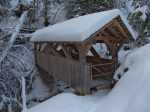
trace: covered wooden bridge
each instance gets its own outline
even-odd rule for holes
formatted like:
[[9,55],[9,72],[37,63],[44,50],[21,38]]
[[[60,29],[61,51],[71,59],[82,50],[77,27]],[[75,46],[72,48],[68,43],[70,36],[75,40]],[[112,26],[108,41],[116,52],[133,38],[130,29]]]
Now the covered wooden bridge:
[[[39,30],[34,33],[31,39],[35,46],[35,57],[37,65],[41,68],[46,71],[51,75],[64,82],[72,87],[82,95],[90,94],[91,87],[92,88],[100,85],[102,83],[94,83],[95,79],[98,82],[107,82],[110,84],[113,80],[113,74],[117,67],[118,57],[118,52],[122,45],[129,42],[133,41],[135,37],[133,32],[130,26],[118,9],[113,9],[115,10],[106,11],[83,16],[79,17],[60,23]],[[105,45],[106,45],[108,57],[100,55],[100,45]]]

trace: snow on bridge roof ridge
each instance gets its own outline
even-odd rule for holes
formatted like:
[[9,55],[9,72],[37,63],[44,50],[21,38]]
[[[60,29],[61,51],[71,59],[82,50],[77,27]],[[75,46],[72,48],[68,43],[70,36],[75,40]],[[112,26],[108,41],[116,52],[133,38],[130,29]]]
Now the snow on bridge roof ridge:
[[82,16],[75,18],[59,23],[55,24],[51,26],[46,27],[38,30],[32,35],[31,42],[51,41],[58,41],[63,42],[67,41],[72,42],[81,42],[88,38],[89,37],[97,31],[101,29],[103,27],[108,23],[114,19],[118,16],[122,17],[121,18],[121,19],[126,26],[128,30],[134,39],[137,37],[129,24],[121,12],[117,9],[113,9],[113,10],[106,11],[90,14]]

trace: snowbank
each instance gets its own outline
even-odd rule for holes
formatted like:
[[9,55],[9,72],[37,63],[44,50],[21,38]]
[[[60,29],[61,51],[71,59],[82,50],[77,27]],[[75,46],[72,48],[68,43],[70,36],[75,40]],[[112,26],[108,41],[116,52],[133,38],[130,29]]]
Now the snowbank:
[[[94,112],[99,112],[99,110],[104,110],[101,112],[150,112],[150,99],[149,101],[150,95],[150,86],[149,88],[150,80],[150,68],[149,70],[150,64],[150,49],[150,44],[136,50],[129,54],[128,55],[121,67],[118,69],[115,76],[117,77],[117,74],[121,74],[123,75],[116,85],[108,95],[105,100],[97,108]],[[128,72],[127,70],[125,71],[126,68],[128,68]]]
[[[150,44],[136,50],[129,54],[128,55],[124,62],[121,66],[116,73],[116,77],[118,73],[123,74],[124,74],[112,90],[107,96],[99,97],[102,95],[98,95],[95,97],[94,95],[88,96],[78,96],[71,94],[61,94],[54,97],[34,107],[27,112],[79,112],[150,112],[150,83],[150,54]],[[128,71],[124,71],[125,68],[128,68]]]
[[95,95],[89,96],[77,96],[73,94],[69,93],[66,93],[60,94],[40,104],[28,110],[27,112],[86,112],[91,108],[91,104],[92,105],[99,102],[101,99],[102,98],[107,94],[109,90],[103,90],[99,92],[94,94]]
[[78,17],[73,19],[71,19],[67,21],[50,26],[36,31],[33,35],[31,39],[32,42],[45,41],[64,41],[79,42],[83,41],[93,34],[94,33],[100,29],[112,20],[118,16],[120,16],[122,20],[126,26],[133,37],[136,38],[136,36],[132,29],[125,18],[120,11],[121,10],[115,9],[114,10],[106,11],[101,12],[87,15]]

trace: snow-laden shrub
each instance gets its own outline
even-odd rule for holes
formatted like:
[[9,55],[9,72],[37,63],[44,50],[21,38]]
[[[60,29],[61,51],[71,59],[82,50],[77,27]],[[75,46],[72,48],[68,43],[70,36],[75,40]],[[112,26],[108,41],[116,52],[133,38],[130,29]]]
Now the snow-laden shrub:
[[27,80],[26,81],[26,89],[28,93],[31,90],[32,86],[32,82],[35,76],[34,70],[34,59],[33,55],[26,47],[22,46],[13,46],[12,48],[5,59],[3,61],[0,68],[0,110],[3,112],[9,112],[13,111],[14,112],[20,112],[18,111],[22,110],[22,95],[21,97],[22,91],[22,84],[21,79],[23,75]]

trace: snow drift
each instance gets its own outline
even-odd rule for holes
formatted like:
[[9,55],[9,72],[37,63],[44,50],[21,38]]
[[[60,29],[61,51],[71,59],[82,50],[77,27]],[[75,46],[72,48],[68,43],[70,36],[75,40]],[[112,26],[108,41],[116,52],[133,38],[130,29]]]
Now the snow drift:
[[[117,76],[120,72],[120,74],[124,74],[121,79],[120,79],[116,85],[112,90],[107,96],[105,100],[94,112],[99,112],[99,110],[104,110],[101,112],[150,112],[150,86],[149,88],[150,80],[150,57],[150,44],[136,50],[129,54],[128,55],[125,61],[117,71],[115,76]],[[125,71],[126,68],[130,69],[127,71]]]
[[[101,99],[100,95],[95,97],[95,95],[85,96],[78,96],[70,94],[64,94],[58,95],[53,98],[46,101],[34,107],[27,112],[80,112],[150,112],[150,83],[150,44],[147,45],[132,52],[132,53],[128,54],[128,55],[124,62],[121,66],[117,71],[115,75],[116,79],[118,74],[124,74],[121,79],[120,79],[112,90],[105,96]],[[123,70],[128,67],[128,71]]]

